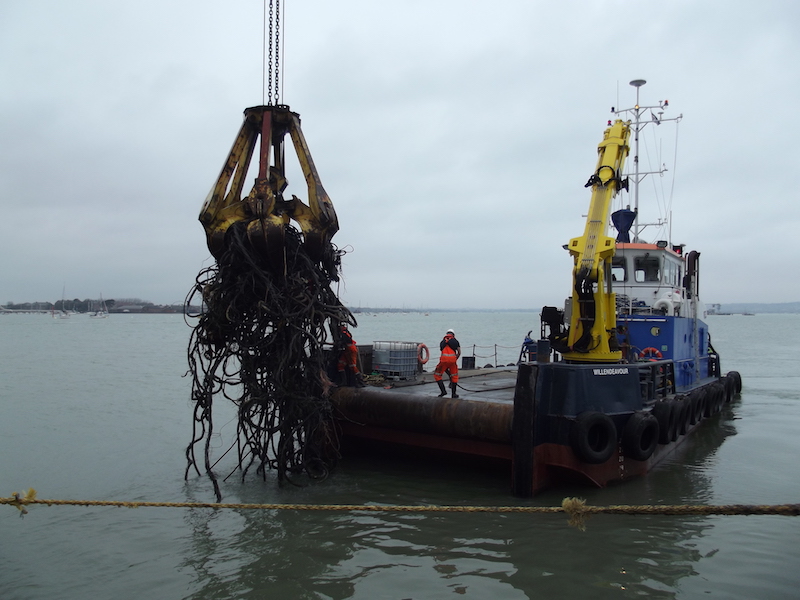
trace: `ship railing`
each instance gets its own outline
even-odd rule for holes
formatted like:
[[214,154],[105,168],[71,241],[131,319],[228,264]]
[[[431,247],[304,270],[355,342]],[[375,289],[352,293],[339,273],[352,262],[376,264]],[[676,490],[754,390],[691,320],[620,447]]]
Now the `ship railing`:
[[675,393],[675,379],[674,362],[670,360],[663,360],[659,361],[652,361],[645,363],[639,363],[639,372],[641,393],[643,402],[664,398]]
[[656,309],[646,301],[636,298],[631,298],[625,295],[618,294],[616,297],[616,313],[621,316],[628,315],[664,315],[663,309]]
[[[498,349],[503,350],[513,349],[518,350],[520,346],[506,346],[495,344],[488,346],[484,345],[484,346],[473,344],[472,347],[472,358],[477,359],[493,359],[493,366],[504,366],[499,363],[498,354]],[[489,354],[483,354],[488,350]],[[508,365],[516,364],[508,362]],[[475,361],[477,366],[477,361]]]
[[719,356],[716,352],[712,346],[708,355],[708,376],[717,378],[722,377],[720,360]]

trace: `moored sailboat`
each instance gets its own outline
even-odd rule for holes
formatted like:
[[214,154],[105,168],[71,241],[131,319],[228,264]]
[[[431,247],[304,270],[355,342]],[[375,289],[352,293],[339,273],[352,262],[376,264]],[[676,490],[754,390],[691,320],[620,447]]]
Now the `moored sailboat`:
[[101,293],[100,300],[100,304],[99,308],[90,314],[90,318],[97,319],[103,319],[108,317],[109,313],[105,302]]
[[65,285],[62,289],[62,295],[60,311],[56,309],[54,304],[51,310],[51,315],[53,319],[61,320],[70,318],[70,313],[66,311],[65,306]]

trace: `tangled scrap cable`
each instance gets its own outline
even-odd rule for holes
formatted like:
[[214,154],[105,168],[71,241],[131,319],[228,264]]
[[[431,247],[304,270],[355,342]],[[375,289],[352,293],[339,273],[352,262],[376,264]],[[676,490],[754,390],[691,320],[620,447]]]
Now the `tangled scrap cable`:
[[324,346],[337,347],[340,324],[356,325],[355,319],[330,287],[338,278],[341,254],[330,242],[323,250],[323,260],[317,262],[307,255],[301,234],[291,225],[285,225],[285,269],[279,273],[248,242],[246,221],[232,224],[226,233],[225,250],[218,256],[216,264],[201,271],[187,299],[187,306],[198,293],[205,308],[193,329],[188,350],[194,408],[194,435],[186,450],[187,461],[186,478],[193,467],[201,475],[197,453],[203,447],[205,472],[213,483],[218,502],[222,499],[217,478],[212,469],[213,400],[220,395],[234,403],[238,410],[237,440],[238,466],[243,478],[255,463],[257,473],[266,478],[267,469],[275,469],[279,482],[292,481],[292,476],[304,474],[312,478],[324,478],[338,457],[338,441],[331,425],[332,408],[328,397],[331,383],[328,377]]

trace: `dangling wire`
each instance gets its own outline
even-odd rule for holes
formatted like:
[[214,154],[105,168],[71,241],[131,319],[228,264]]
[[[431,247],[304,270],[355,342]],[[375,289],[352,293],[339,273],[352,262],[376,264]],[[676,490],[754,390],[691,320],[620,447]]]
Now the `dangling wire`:
[[188,357],[194,407],[194,431],[186,452],[186,478],[192,469],[209,476],[218,502],[223,497],[214,468],[221,458],[215,455],[214,404],[226,399],[236,405],[238,416],[236,439],[229,450],[237,446],[238,460],[231,474],[238,470],[244,481],[252,466],[264,480],[269,470],[276,471],[278,481],[301,485],[304,479],[323,480],[339,459],[339,442],[330,395],[337,357],[343,348],[339,333],[341,326],[356,327],[355,318],[330,287],[334,280],[340,280],[340,253],[329,241],[327,251],[335,254],[334,263],[326,265],[311,257],[305,250],[301,232],[291,225],[285,225],[286,271],[276,273],[265,256],[255,251],[248,237],[248,222],[240,221],[231,225],[226,234],[226,247],[214,265],[201,271],[186,303],[204,306],[190,337]]

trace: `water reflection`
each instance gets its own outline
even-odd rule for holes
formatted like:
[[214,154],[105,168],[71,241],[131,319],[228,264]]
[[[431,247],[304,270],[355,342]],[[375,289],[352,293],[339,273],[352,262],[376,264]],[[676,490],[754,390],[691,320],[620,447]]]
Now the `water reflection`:
[[[594,598],[637,596],[674,598],[681,580],[697,574],[696,566],[705,556],[697,544],[715,525],[714,518],[662,516],[594,516],[584,533],[567,526],[565,516],[475,513],[346,513],[278,510],[228,512],[192,511],[186,518],[193,531],[184,565],[195,573],[197,589],[188,597],[199,599],[224,597],[359,598],[441,598],[455,595],[478,598],[580,597],[590,588]],[[475,504],[501,505],[518,502],[507,494],[508,479],[455,467],[401,463],[388,464],[366,458],[344,464],[328,482],[307,488],[279,489],[271,482],[228,485],[225,501],[298,503]],[[709,467],[725,438],[736,434],[733,404],[698,429],[673,458],[650,475],[602,490],[576,488],[553,490],[528,502],[533,505],[554,505],[570,494],[585,497],[590,504],[704,503],[713,496]]]

